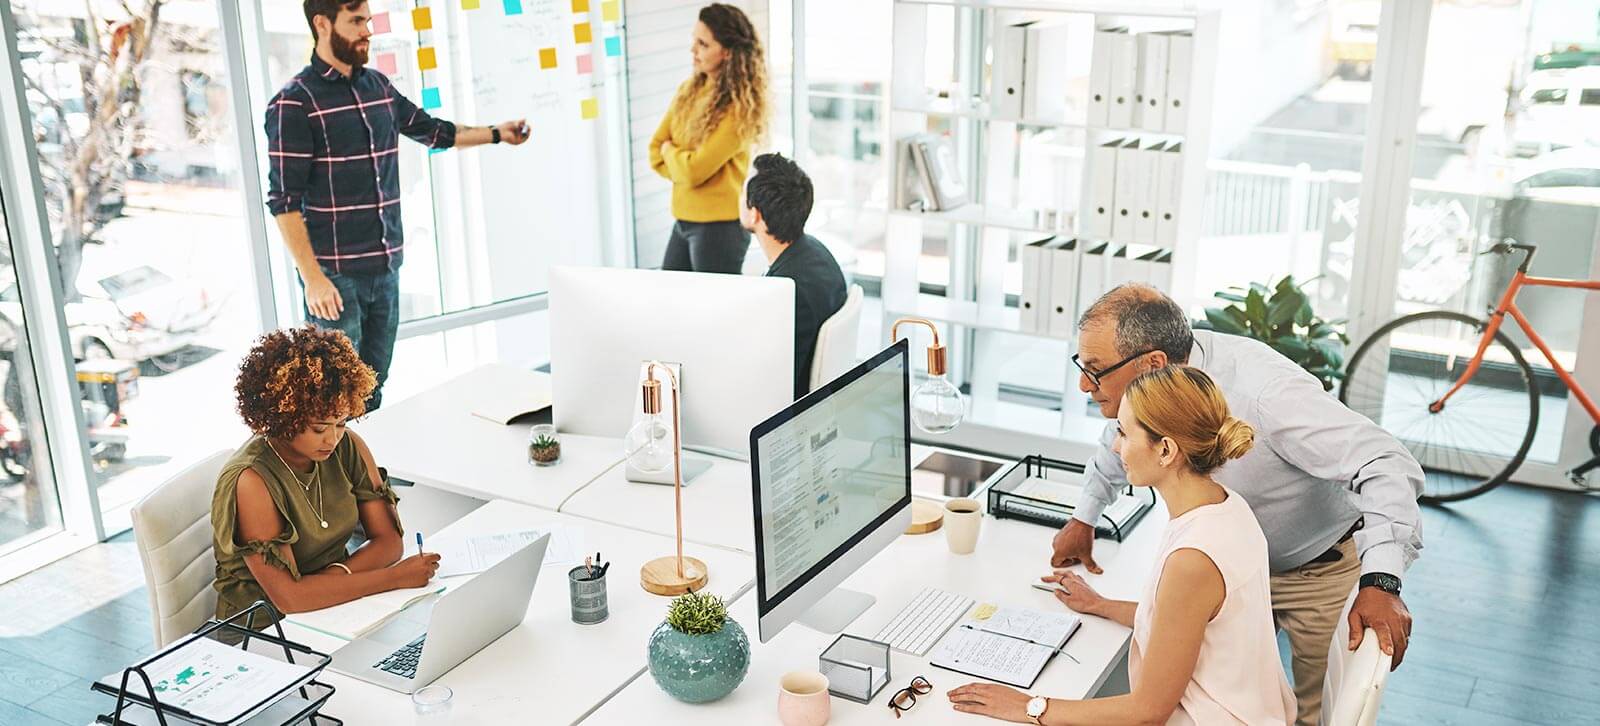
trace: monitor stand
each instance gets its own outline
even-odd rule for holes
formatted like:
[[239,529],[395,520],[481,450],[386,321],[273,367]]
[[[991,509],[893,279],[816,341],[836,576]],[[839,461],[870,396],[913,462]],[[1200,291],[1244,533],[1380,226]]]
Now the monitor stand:
[[817,631],[828,634],[836,634],[840,633],[877,601],[873,595],[843,588],[835,588],[799,617],[796,622]]

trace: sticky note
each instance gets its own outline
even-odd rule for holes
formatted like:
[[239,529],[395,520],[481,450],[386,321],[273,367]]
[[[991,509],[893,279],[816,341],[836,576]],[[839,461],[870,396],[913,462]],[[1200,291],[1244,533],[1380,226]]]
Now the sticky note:
[[610,36],[605,39],[605,51],[607,56],[614,57],[618,57],[622,55],[621,36]]
[[583,54],[576,57],[577,71],[580,74],[589,74],[593,72],[593,60],[591,55],[587,54]]
[[539,63],[541,69],[552,69],[557,67],[557,52],[555,48],[544,48],[539,51]]
[[993,604],[985,603],[979,605],[974,612],[974,619],[981,621],[988,620],[999,609]]
[[475,10],[480,8],[480,0],[461,0],[461,6],[463,10]]
[[618,22],[620,19],[620,2],[617,0],[605,0],[602,4],[602,17],[605,22]]
[[381,73],[387,76],[392,76],[398,73],[397,59],[394,53],[381,53],[376,56],[374,66]]
[[432,28],[431,9],[428,7],[420,7],[412,10],[412,20],[414,29],[418,31],[428,30]]
[[440,89],[436,87],[427,87],[422,89],[422,104],[424,109],[431,109],[438,108],[442,105],[440,95]]
[[389,33],[391,29],[389,12],[381,12],[373,15],[370,21],[371,30],[374,35]]
[[599,117],[599,107],[597,98],[588,98],[581,101],[581,110],[582,118],[586,120],[591,120]]
[[589,13],[589,0],[571,0],[572,12],[575,13]]
[[504,0],[504,11],[506,15],[520,15],[523,11],[521,0]]
[[592,43],[592,31],[590,23],[579,23],[574,25],[574,37],[576,43]]
[[437,60],[435,48],[431,47],[423,47],[418,49],[417,54],[419,69],[425,71],[437,68]]

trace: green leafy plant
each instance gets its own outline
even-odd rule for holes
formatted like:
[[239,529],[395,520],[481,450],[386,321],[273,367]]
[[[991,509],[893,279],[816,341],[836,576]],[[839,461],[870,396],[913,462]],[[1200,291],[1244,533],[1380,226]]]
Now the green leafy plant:
[[535,449],[547,449],[555,447],[559,445],[557,440],[547,435],[538,435],[531,444]]
[[1210,307],[1205,310],[1206,320],[1196,323],[1196,327],[1234,335],[1250,337],[1265,343],[1299,365],[1321,381],[1327,391],[1344,377],[1344,348],[1350,341],[1340,328],[1345,320],[1326,321],[1316,316],[1302,287],[1307,283],[1296,284],[1292,275],[1281,279],[1271,286],[1253,282],[1248,289],[1235,288],[1215,293],[1215,297],[1231,303],[1225,307]]
[[690,635],[703,635],[718,632],[722,628],[728,617],[726,605],[719,597],[705,593],[687,593],[676,598],[671,602],[666,620],[675,630]]

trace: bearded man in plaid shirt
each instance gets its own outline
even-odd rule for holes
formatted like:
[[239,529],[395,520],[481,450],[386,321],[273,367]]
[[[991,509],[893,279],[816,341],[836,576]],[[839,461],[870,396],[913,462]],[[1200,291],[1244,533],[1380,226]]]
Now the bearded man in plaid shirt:
[[270,165],[268,205],[299,270],[308,321],[345,332],[363,360],[375,370],[378,385],[367,404],[367,411],[378,409],[393,352],[399,323],[398,276],[404,245],[399,193],[398,136],[403,134],[434,149],[461,148],[492,143],[522,144],[529,136],[524,119],[489,127],[468,127],[433,118],[399,93],[385,75],[366,66],[370,47],[370,11],[366,0],[304,0],[304,11],[317,43],[311,62],[272,99],[267,108],[265,127]]

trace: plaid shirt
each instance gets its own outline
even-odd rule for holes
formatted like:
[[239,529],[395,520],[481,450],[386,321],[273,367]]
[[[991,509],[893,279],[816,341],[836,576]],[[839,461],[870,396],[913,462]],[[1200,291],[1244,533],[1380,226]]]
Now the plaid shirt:
[[315,257],[326,272],[339,273],[381,273],[397,270],[402,261],[404,244],[401,219],[398,162],[398,133],[439,150],[455,144],[456,128],[450,122],[434,119],[398,92],[387,77],[373,69],[357,67],[349,78],[313,54],[311,62],[269,102],[265,123],[270,164],[268,206],[273,215],[302,212]]

